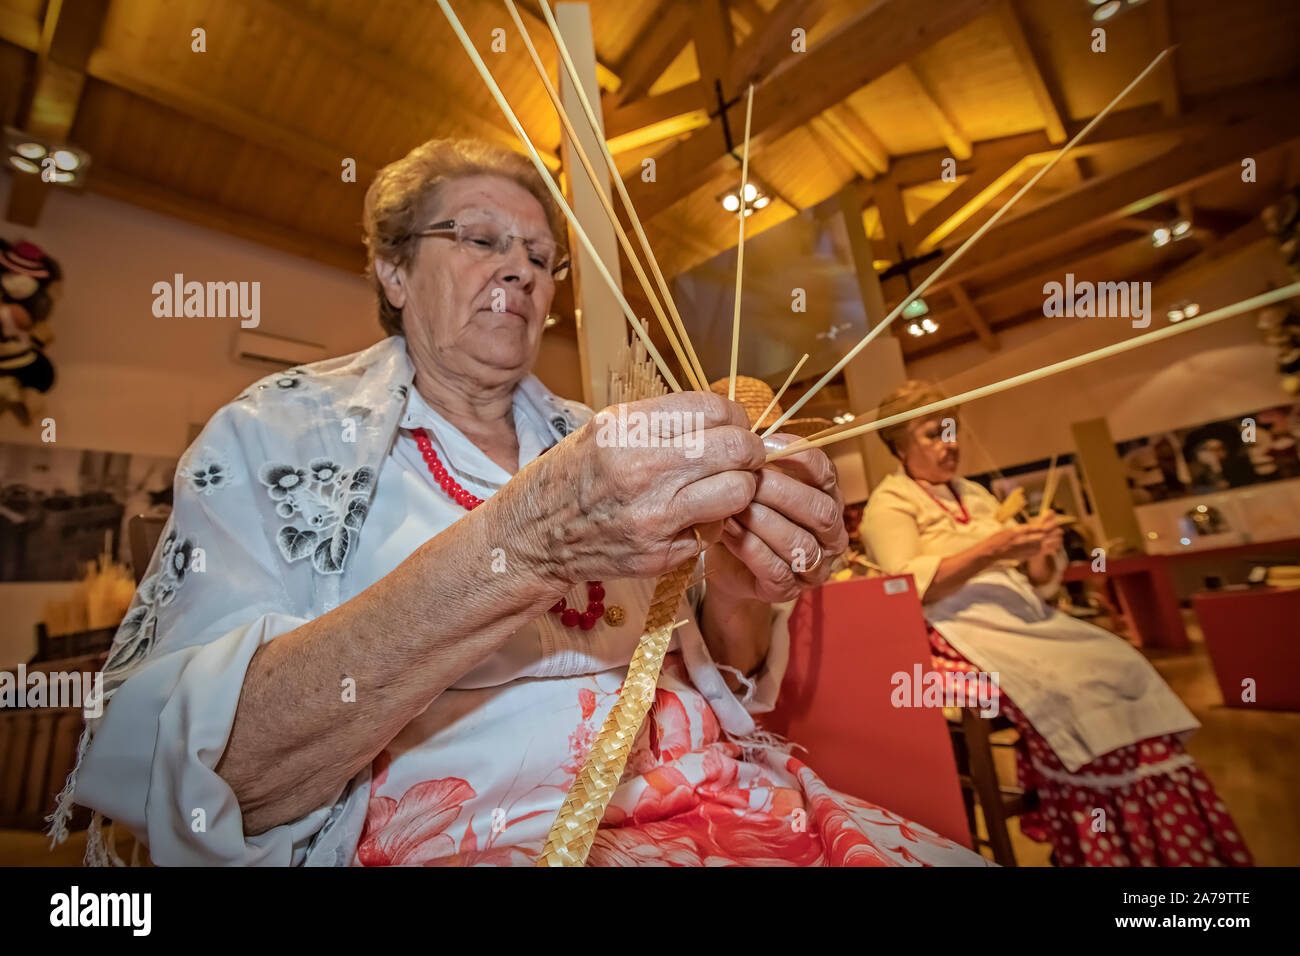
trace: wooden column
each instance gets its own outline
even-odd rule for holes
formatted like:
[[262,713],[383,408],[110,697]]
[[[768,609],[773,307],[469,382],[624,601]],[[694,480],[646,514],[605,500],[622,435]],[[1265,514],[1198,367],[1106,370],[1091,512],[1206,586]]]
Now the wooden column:
[[[872,415],[883,397],[907,379],[899,341],[886,329],[844,368],[844,374],[850,405],[856,414]],[[862,215],[863,203],[860,182],[849,182],[838,195],[865,311],[867,329],[874,328],[887,314],[883,290],[873,264],[874,257],[871,243],[865,232]],[[874,435],[865,435],[856,440],[862,456],[868,484],[872,488],[897,467],[897,461]],[[845,337],[843,347],[846,352],[856,344],[856,340]]]
[[1090,489],[1093,507],[1100,523],[1104,540],[1121,539],[1123,544],[1111,551],[1111,555],[1127,550],[1144,552],[1144,541],[1134,508],[1123,465],[1119,457],[1106,419],[1099,418],[1072,423],[1071,427],[1078,456],[1077,460]]
[[[584,402],[597,410],[607,404],[609,367],[619,363],[628,346],[626,321],[618,302],[596,270],[588,253],[570,229],[575,317],[579,347]],[[566,134],[560,148],[568,201],[612,276],[620,278],[617,237],[603,210],[600,200],[576,155]],[[588,4],[563,2],[555,4],[555,17],[589,101],[599,110],[601,98],[597,77],[595,48]],[[558,67],[560,97],[593,166],[599,170],[605,168],[599,143],[592,133],[574,88],[562,63]],[[612,192],[607,178],[600,184],[608,197]]]

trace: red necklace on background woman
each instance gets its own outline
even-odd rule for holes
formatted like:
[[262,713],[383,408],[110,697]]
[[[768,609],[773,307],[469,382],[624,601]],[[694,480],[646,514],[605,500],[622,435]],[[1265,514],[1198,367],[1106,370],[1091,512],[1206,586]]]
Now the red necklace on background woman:
[[[605,594],[601,581],[588,581],[587,586],[588,605],[585,611],[579,612],[577,608],[568,608],[566,598],[562,597],[550,608],[550,612],[557,615],[564,626],[591,630],[602,617],[612,626],[618,626],[623,622],[624,613],[621,607],[613,605],[606,609],[603,601]],[[450,474],[440,460],[425,429],[416,427],[412,432],[426,464],[434,479],[447,495],[467,510],[471,511],[484,503],[484,499],[475,496],[457,482]]]
[[951,518],[956,522],[963,525],[970,523],[971,517],[954,485],[951,481],[944,483],[954,498],[960,510],[960,514],[955,514],[943,501],[933,494],[927,484],[914,478],[909,474],[910,478]]

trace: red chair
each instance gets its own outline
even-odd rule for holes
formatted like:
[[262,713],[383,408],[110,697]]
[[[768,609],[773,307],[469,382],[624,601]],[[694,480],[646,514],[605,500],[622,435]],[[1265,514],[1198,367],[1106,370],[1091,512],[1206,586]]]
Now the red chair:
[[[1229,707],[1300,711],[1300,589],[1267,589],[1199,593],[1192,596],[1192,605],[1199,622],[1225,705]],[[1245,680],[1253,681],[1256,694],[1253,702],[1242,701]]]
[[834,788],[889,809],[969,848],[971,841],[947,722],[941,709],[892,706],[893,676],[902,671],[911,681],[917,664],[923,673],[932,669],[923,613],[910,576],[860,579],[825,585],[800,597],[790,621],[791,656],[775,711],[762,717],[763,725],[808,749],[796,752]]

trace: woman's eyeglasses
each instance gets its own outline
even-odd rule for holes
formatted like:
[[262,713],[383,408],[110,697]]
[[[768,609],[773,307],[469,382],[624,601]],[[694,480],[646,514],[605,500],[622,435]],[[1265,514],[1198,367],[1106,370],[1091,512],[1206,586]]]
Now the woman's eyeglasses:
[[453,238],[461,250],[473,258],[484,260],[502,259],[508,255],[515,240],[519,240],[524,246],[530,261],[536,267],[549,273],[555,281],[562,281],[567,275],[571,263],[552,240],[535,239],[509,234],[494,224],[486,222],[463,222],[452,219],[436,222],[412,235],[417,237],[442,236]]

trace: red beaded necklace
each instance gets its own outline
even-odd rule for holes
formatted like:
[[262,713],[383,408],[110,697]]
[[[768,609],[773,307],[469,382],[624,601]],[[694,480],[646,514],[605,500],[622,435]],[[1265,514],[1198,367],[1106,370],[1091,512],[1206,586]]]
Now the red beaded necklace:
[[[483,504],[484,500],[472,494],[456,481],[442,464],[425,429],[416,427],[412,432],[426,464],[436,481],[446,494],[467,510],[471,510]],[[588,604],[585,613],[567,606],[566,598],[562,597],[550,608],[550,612],[559,616],[562,624],[568,627],[579,627],[584,630],[591,630],[605,614],[604,598],[605,594],[601,581],[589,581],[587,585]]]
[[971,522],[971,517],[954,486],[951,482],[945,484],[953,495],[960,509],[960,515],[954,514],[943,501],[933,494],[926,485],[919,482],[915,482],[946,514],[959,524],[967,524]]

